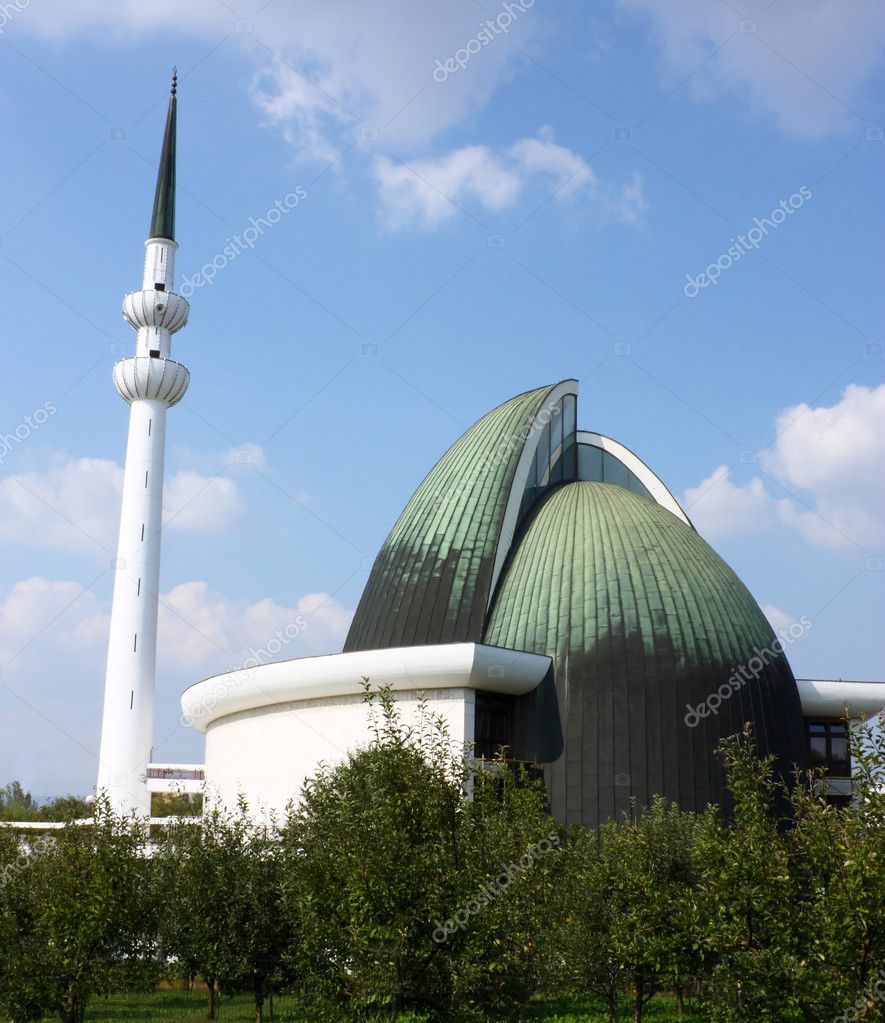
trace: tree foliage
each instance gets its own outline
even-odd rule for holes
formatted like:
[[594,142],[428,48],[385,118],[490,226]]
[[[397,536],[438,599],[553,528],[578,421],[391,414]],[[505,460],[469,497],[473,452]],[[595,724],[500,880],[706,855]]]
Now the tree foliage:
[[69,826],[43,835],[4,836],[2,883],[0,887],[0,933],[4,967],[0,981],[0,1003],[15,1022],[42,1018],[40,1009],[57,1014],[63,1023],[81,1023],[89,997],[127,983],[140,982],[155,969],[156,909],[150,861],[145,855],[146,831],[139,822],[116,816],[104,802],[96,804],[94,822],[88,826]]
[[460,1019],[515,1019],[535,987],[536,934],[542,922],[552,855],[532,855],[531,849],[552,834],[541,787],[500,760],[490,772],[475,772],[462,749],[454,748],[441,721],[425,714],[415,729],[402,723],[389,690],[366,694],[375,712],[374,741],[339,765],[320,772],[307,786],[284,831],[284,904],[288,915],[297,922],[298,941],[292,952],[300,973],[309,979],[317,1019],[394,1019],[407,1010],[434,1019],[450,1019],[457,1005]]

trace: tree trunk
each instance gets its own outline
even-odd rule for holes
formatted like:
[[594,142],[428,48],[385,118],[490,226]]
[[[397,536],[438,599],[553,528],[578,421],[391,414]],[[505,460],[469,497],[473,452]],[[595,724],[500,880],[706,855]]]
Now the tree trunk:
[[609,1023],[617,1023],[618,1017],[618,999],[617,988],[615,984],[612,984],[609,989],[608,994]]
[[644,980],[640,974],[634,977],[635,985],[633,1015],[633,1023],[642,1023],[644,1004]]
[[682,984],[676,986],[676,992],[678,1016],[680,1020],[683,1018],[685,1009],[684,994],[684,989]]
[[206,978],[208,993],[207,1020],[217,1020],[218,1016],[218,995],[215,978]]
[[82,1023],[84,1016],[85,1006],[76,986],[76,981],[70,980],[67,986],[65,1001],[61,1016],[62,1016],[62,1023]]
[[255,1023],[264,1023],[264,1007],[265,995],[263,987],[260,983],[255,989],[254,993],[255,1005]]

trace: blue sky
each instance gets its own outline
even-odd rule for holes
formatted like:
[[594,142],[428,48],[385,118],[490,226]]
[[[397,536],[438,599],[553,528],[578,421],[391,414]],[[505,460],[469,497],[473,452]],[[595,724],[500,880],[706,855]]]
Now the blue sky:
[[[883,7],[874,0],[844,6],[818,0],[613,0],[593,7],[561,0],[343,3],[269,3],[18,0],[0,14],[0,284],[7,351],[2,376],[0,494],[0,781],[17,776],[38,795],[90,791],[94,778],[127,408],[112,389],[111,365],[134,344],[119,310],[123,294],[138,287],[172,63],[179,65],[179,280],[218,258],[215,279],[190,294],[191,320],[172,347],[193,374],[189,393],[169,417],[156,757],[200,760],[201,737],[178,724],[180,690],[207,674],[233,667],[299,613],[310,623],[285,656],[338,650],[375,552],[417,483],[445,448],[485,411],[522,390],[571,376],[581,379],[580,425],[621,439],[658,472],[778,626],[807,615],[813,626],[788,652],[797,676],[882,679],[885,403],[882,315]],[[300,202],[230,260],[225,245],[297,189]],[[728,249],[766,217],[772,225],[728,267]],[[719,260],[717,282],[685,288]]]

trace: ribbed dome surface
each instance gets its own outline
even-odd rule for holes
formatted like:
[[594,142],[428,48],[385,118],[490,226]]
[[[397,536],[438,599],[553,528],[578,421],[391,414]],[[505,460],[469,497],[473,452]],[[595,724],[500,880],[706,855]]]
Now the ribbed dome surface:
[[626,808],[631,795],[645,801],[657,792],[697,810],[724,797],[722,773],[714,752],[718,740],[752,720],[762,752],[776,753],[783,765],[804,760],[801,709],[792,672],[783,654],[772,654],[758,679],[751,679],[722,701],[717,712],[693,727],[684,724],[688,707],[698,705],[776,639],[766,618],[740,579],[697,533],[655,502],[622,488],[604,483],[576,482],[552,491],[528,524],[502,577],[483,639],[489,644],[549,654],[556,662],[556,698],[563,731],[562,755],[547,770],[555,816],[592,825]]
[[448,449],[415,492],[379,551],[344,646],[345,652],[389,647],[480,640],[490,594],[494,562],[506,506],[527,432],[554,386],[550,385],[516,396],[484,416]]

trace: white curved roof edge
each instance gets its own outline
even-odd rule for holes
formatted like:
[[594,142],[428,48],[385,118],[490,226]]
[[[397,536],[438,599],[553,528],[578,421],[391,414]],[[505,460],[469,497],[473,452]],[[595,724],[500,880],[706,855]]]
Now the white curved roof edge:
[[417,691],[453,688],[470,688],[520,696],[531,691],[542,681],[552,662],[547,656],[473,643],[457,643],[361,651],[303,658],[247,667],[208,678],[190,687],[181,695],[183,718],[203,732],[216,719],[241,711],[256,709],[281,703],[333,697],[360,695],[364,676],[377,684],[389,684],[396,691]]
[[693,529],[693,524],[679,503],[663,482],[637,455],[624,445],[609,437],[590,431],[577,431],[577,442],[588,444],[608,452],[635,474],[658,504],[670,511]]
[[847,704],[849,716],[867,719],[877,714],[885,708],[885,682],[870,682],[830,680],[797,679],[796,683],[799,691],[802,711],[805,716],[817,716],[839,718],[845,717],[845,709]]
[[550,420],[550,414],[545,420],[542,415],[561,403],[563,398],[569,394],[578,397],[579,380],[571,378],[562,381],[554,387],[540,410],[535,417],[528,435],[523,442],[523,446],[511,486],[499,536],[489,592],[489,607],[496,591],[497,583],[513,541],[519,518],[519,514],[530,470],[535,458],[537,449],[544,427]]

